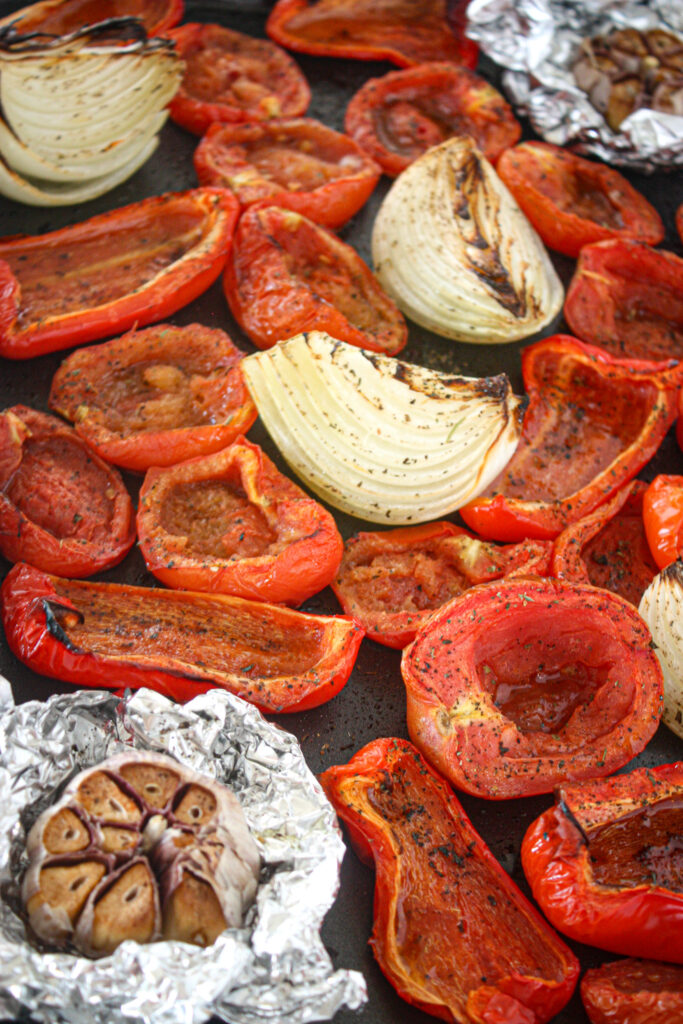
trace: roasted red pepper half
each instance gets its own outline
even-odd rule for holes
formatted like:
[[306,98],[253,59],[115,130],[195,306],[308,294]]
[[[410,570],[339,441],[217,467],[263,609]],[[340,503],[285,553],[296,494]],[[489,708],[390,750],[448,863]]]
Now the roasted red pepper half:
[[669,475],[658,475],[647,488],[643,500],[643,515],[645,531],[652,556],[660,570],[665,568],[683,554],[683,476]]
[[200,184],[229,188],[234,192],[242,207],[275,205],[294,210],[327,228],[335,229],[347,222],[366,202],[380,177],[381,170],[354,140],[310,118],[296,118],[230,125],[215,123],[211,125],[195,151],[193,161]]
[[643,497],[648,485],[636,479],[617,491],[614,496],[591,513],[565,529],[554,542],[551,575],[576,583],[587,583],[613,591],[638,607],[643,593],[658,572],[658,568],[650,552],[643,522]]
[[217,24],[187,23],[166,33],[166,37],[174,41],[178,52],[185,62],[185,70],[181,86],[169,105],[170,116],[184,128],[201,136],[213,121],[239,122],[298,116],[305,113],[312,96],[306,80],[296,63],[288,54],[268,40],[255,38]]
[[627,774],[562,787],[556,795],[556,805],[539,817],[529,828],[522,843],[522,864],[534,896],[551,923],[575,940],[620,954],[683,964],[683,891],[680,872],[680,839],[683,828],[683,762],[651,768],[638,768]]
[[241,437],[230,446],[217,453],[180,463],[167,469],[150,468],[142,485],[137,519],[141,552],[150,571],[169,587],[225,593],[249,599],[297,605],[329,584],[336,573],[344,546],[331,513],[281,473],[258,446]]
[[676,212],[675,219],[675,224],[680,238],[683,243],[683,203],[678,208]]
[[394,72],[366,82],[349,102],[345,117],[345,130],[381,167],[386,174],[395,177],[428,149],[455,135],[470,135],[487,158],[495,162],[502,152],[517,141],[521,134],[521,126],[507,103],[496,89],[469,69],[451,64],[433,62]]
[[682,370],[674,361],[658,364],[616,359],[602,350],[568,336],[557,335],[527,347],[522,353],[522,372],[530,403],[524,417],[521,443],[504,471],[482,496],[463,508],[461,514],[466,523],[484,537],[507,541],[556,537],[565,527],[590,513],[639,472],[658,448],[675,418],[677,388]]
[[585,159],[565,149],[543,142],[532,141],[522,143],[504,153],[497,166],[498,173],[531,223],[549,248],[576,259],[584,245],[612,238],[629,237],[654,245],[664,239],[665,231],[661,218],[654,208],[619,172],[604,164]]
[[565,317],[572,330],[582,339],[601,346],[616,355],[639,359],[661,360],[669,358],[680,358],[683,353],[683,259],[670,252],[653,249],[643,243],[624,239],[618,239],[586,246],[580,254],[576,270],[567,292],[564,309]]
[[683,970],[680,966],[649,960],[626,959],[605,964],[587,971],[581,981],[581,996],[591,1024],[674,1024],[678,1021],[683,1021]]
[[81,686],[149,687],[182,702],[214,687],[227,689],[269,713],[299,711],[326,703],[344,686],[352,670],[363,634],[357,623],[345,617],[303,614],[288,608],[221,595],[175,591],[62,579],[21,563],[11,570],[0,589],[3,622],[9,645],[18,658],[36,672]]
[[553,544],[548,541],[533,541],[501,546],[482,541],[451,522],[443,521],[380,532],[360,532],[346,542],[342,561],[332,587],[345,612],[361,623],[370,638],[390,647],[402,648],[415,639],[416,633],[428,620],[434,610],[473,585],[507,576],[549,573]]
[[62,364],[53,378],[49,406],[74,423],[77,431],[103,459],[132,470],[144,471],[152,466],[166,466],[224,448],[251,427],[257,414],[238,365],[244,355],[222,330],[195,324],[182,327],[164,323],[141,331],[132,331],[112,341],[74,351]]
[[2,20],[0,24],[21,18],[17,27],[23,32],[37,32],[58,35],[64,35],[81,28],[85,25],[98,23],[104,18],[135,17],[140,19],[149,35],[161,34],[179,22],[184,14],[183,0],[108,0],[105,7],[100,0],[42,0],[15,12]]
[[347,765],[331,767],[320,778],[326,793],[345,824],[358,855],[376,870],[372,950],[383,972],[402,998],[424,1011],[445,1020],[469,1024],[542,1024],[558,1013],[570,997],[579,975],[576,958],[523,896],[473,828],[456,796],[409,742],[399,739],[379,739],[362,748]]
[[72,429],[53,417],[24,406],[15,406],[0,414],[0,553],[13,562],[26,561],[48,572],[56,572],[72,577],[88,576],[116,564],[123,559],[135,540],[135,526],[132,502],[118,472],[99,457]]
[[325,331],[336,339],[393,356],[406,345],[407,328],[402,315],[355,250],[330,232],[294,211],[271,206],[263,209],[248,209],[240,219],[231,256],[226,265],[223,282],[225,294],[235,319],[258,348],[265,349],[298,333],[310,330]]
[[387,60],[402,67],[434,60],[443,60],[475,68],[478,56],[478,47],[464,35],[464,26],[447,21],[447,0],[327,0],[277,0],[266,23],[267,34],[282,46],[295,51],[316,55],[371,60]]
[[662,710],[662,675],[648,629],[632,605],[607,590],[550,579],[514,577],[474,587],[436,611],[403,654],[401,669],[407,692],[407,719],[410,736],[431,763],[460,789],[492,800],[549,792],[562,781],[610,774],[641,751],[657,729]]
[[149,198],[41,236],[16,236],[0,241],[0,357],[25,358],[104,338],[130,328],[161,320],[192,301],[216,280],[225,264],[240,206],[232,195],[224,190],[203,188]]

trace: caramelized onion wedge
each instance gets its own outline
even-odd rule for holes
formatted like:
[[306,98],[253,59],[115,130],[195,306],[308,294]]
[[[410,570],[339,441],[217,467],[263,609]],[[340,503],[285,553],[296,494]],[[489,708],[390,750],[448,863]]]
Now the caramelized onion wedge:
[[678,559],[657,575],[644,593],[638,611],[649,627],[655,646],[655,651],[661,666],[664,680],[664,702],[662,721],[679,736],[683,738],[683,677],[681,671],[683,660],[683,560]]
[[321,498],[334,507],[372,522],[402,524],[429,521],[453,512],[487,487],[511,457],[520,437],[519,399],[513,395],[506,375],[474,380],[415,366],[335,340],[323,332],[307,332],[242,360],[243,374],[262,419],[290,467]]
[[428,151],[400,175],[383,201],[373,229],[372,252],[376,275],[384,288],[406,316],[441,336],[467,342],[508,342],[532,335],[548,324],[561,309],[564,291],[541,241],[487,160],[480,154],[469,137],[455,137]]

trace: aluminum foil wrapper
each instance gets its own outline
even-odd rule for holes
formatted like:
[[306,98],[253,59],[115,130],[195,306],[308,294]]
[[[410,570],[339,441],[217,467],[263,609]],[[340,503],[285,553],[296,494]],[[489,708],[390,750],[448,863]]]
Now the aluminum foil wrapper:
[[[358,972],[334,970],[318,931],[336,893],[344,847],[334,813],[293,736],[266,721],[253,706],[217,688],[182,706],[146,689],[122,699],[101,691],[83,691],[14,706],[8,682],[0,679],[0,1017],[26,1016],[53,1024],[198,1024],[213,1015],[236,1024],[272,1021],[292,1023],[329,1019],[343,1005],[356,1009],[366,1001],[365,981]],[[128,748],[165,752],[197,771],[229,785],[240,801],[263,861],[256,899],[242,928],[225,930],[213,945],[203,948],[170,941],[141,945],[127,940],[110,956],[96,961],[68,953],[42,952],[29,943],[21,914],[20,885],[27,862],[24,840],[37,815],[54,802],[65,783],[76,773]]]
[[623,121],[618,132],[612,131],[599,111],[593,107],[586,93],[576,85],[572,69],[582,39],[608,33],[613,28],[634,28],[642,30],[658,27],[683,36],[683,2],[679,0],[651,0],[650,4],[622,2],[618,0],[472,0],[468,8],[468,35],[478,42],[484,53],[504,68],[503,87],[520,114],[528,116],[535,131],[548,142],[566,146],[577,152],[596,155],[608,163],[644,171],[674,169],[683,165],[683,117],[644,109],[635,112]]

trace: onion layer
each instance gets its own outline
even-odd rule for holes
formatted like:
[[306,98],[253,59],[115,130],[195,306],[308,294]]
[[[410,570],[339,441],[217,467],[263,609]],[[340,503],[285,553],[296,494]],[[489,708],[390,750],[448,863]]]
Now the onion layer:
[[683,738],[683,632],[683,560],[678,559],[657,575],[644,593],[638,611],[649,627],[655,646],[655,652],[661,665],[664,681],[664,705],[662,721],[679,736]]

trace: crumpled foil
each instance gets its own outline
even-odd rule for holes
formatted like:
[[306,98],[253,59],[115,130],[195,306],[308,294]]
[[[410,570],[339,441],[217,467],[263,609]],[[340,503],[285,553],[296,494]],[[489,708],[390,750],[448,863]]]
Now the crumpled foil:
[[599,111],[593,107],[587,95],[575,82],[572,69],[582,39],[609,32],[613,28],[633,27],[642,30],[658,27],[683,35],[683,0],[653,0],[649,3],[634,3],[621,0],[472,0],[468,8],[468,36],[477,41],[484,52],[504,68],[503,87],[520,114],[528,116],[535,131],[548,142],[567,146],[576,152],[593,154],[608,163],[644,171],[675,168],[683,165],[683,117],[643,109],[635,112],[623,121],[618,132],[612,131]]
[[[14,706],[8,682],[0,679],[0,1018],[23,1015],[52,1024],[198,1024],[213,1015],[237,1024],[271,1021],[293,1023],[329,1019],[343,1005],[356,1009],[366,1001],[365,979],[357,972],[333,969],[318,930],[336,894],[344,846],[333,811],[293,736],[266,721],[253,706],[217,688],[181,706],[147,689],[122,699],[101,691],[83,691]],[[25,838],[36,816],[55,801],[64,783],[76,773],[128,747],[166,752],[187,766],[230,785],[240,801],[264,862],[256,898],[242,928],[229,929],[205,949],[170,940],[146,945],[125,941],[112,956],[96,961],[68,953],[40,952],[28,942],[20,910],[20,881],[26,867]]]

